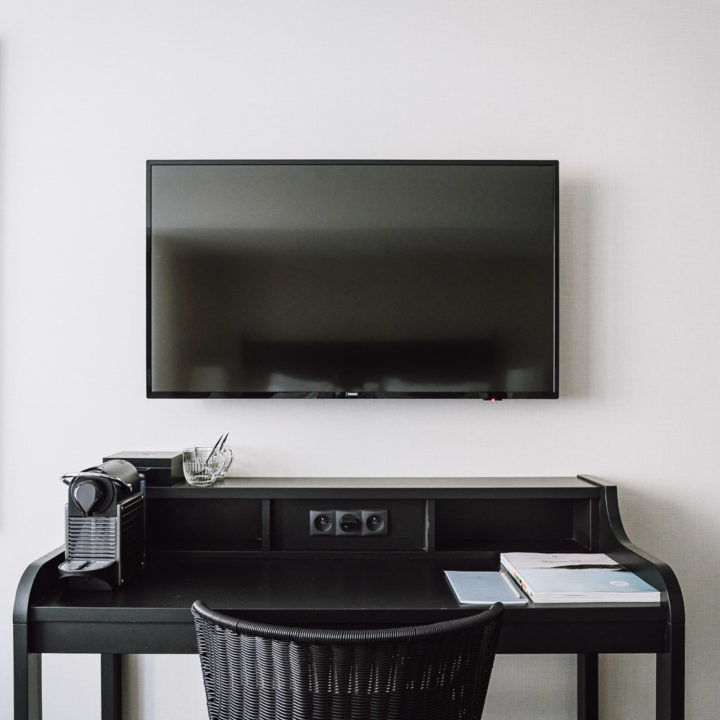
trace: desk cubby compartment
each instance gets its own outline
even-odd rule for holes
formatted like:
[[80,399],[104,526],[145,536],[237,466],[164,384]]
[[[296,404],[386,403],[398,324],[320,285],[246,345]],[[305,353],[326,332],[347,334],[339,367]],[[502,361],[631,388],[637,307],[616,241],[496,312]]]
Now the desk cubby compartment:
[[544,499],[535,498],[522,501],[509,499],[451,500],[436,500],[434,518],[435,549],[439,551],[492,550],[498,551],[583,552],[590,550],[589,543],[592,510],[591,501],[586,499]]
[[190,498],[154,499],[147,504],[147,538],[148,556],[155,552],[201,552],[218,551],[231,552],[257,550],[262,550],[262,500],[205,497],[197,501]]

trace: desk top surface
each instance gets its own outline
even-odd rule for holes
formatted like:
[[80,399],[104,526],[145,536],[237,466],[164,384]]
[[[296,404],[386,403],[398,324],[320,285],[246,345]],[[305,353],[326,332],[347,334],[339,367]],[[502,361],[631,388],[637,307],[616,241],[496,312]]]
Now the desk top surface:
[[[457,557],[404,553],[330,557],[318,555],[300,556],[290,553],[275,557],[265,555],[238,559],[194,558],[157,560],[123,588],[112,592],[74,590],[63,584],[57,584],[51,593],[33,604],[33,620],[64,620],[106,622],[152,621],[179,622],[189,621],[189,608],[194,600],[201,599],[215,609],[237,613],[251,619],[271,619],[296,622],[310,621],[322,615],[323,621],[337,621],[351,613],[370,614],[376,622],[393,622],[410,618],[419,622],[477,611],[475,607],[459,606],[443,575],[445,569],[493,568],[497,558],[492,554]],[[667,609],[661,605],[633,604],[548,605],[508,608],[508,612],[523,615],[543,613],[546,620],[590,617],[639,622],[657,622],[666,617]]]

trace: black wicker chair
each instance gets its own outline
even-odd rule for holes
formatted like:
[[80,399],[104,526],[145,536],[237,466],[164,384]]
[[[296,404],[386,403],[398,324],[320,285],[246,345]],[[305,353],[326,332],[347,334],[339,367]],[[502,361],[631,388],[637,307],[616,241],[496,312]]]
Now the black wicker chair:
[[476,615],[427,625],[373,629],[318,629],[285,627],[245,621],[214,611],[197,600],[192,607],[210,720],[477,720],[481,717],[492,668],[503,609],[500,603]]

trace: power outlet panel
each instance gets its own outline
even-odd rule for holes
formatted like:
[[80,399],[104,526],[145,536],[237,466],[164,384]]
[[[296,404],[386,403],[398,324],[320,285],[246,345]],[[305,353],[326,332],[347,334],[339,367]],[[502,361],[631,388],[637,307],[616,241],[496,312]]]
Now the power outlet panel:
[[359,510],[309,510],[309,529],[310,535],[340,536],[385,536],[389,534],[388,509],[363,509]]

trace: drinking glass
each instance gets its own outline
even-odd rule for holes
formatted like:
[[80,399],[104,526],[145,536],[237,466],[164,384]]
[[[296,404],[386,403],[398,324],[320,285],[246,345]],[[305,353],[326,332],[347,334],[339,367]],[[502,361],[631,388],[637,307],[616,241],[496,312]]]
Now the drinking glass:
[[232,460],[232,451],[228,448],[213,453],[211,447],[191,447],[183,450],[183,470],[186,481],[192,486],[205,487],[211,485],[224,476]]

